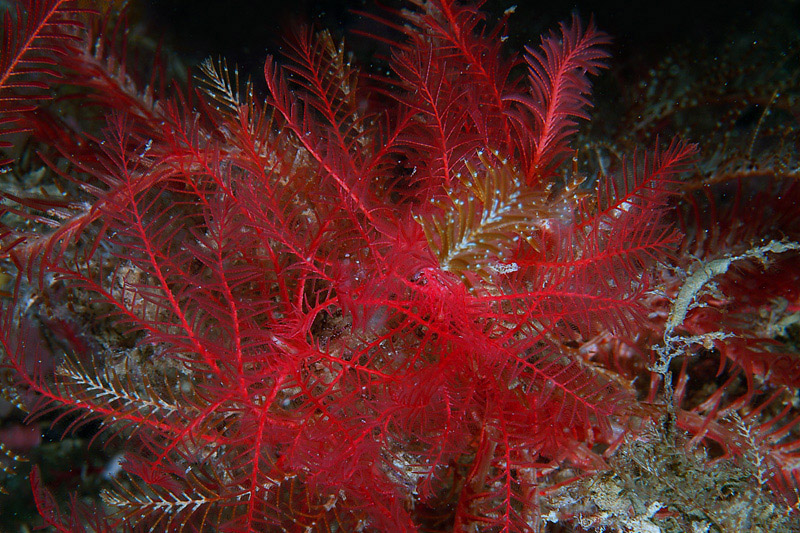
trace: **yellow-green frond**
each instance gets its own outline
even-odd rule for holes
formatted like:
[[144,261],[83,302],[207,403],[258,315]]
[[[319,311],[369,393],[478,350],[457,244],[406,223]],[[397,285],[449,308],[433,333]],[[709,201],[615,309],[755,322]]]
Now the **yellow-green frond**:
[[480,153],[478,166],[467,164],[468,174],[459,176],[463,186],[448,192],[448,199],[438,202],[441,211],[433,215],[417,217],[418,222],[423,226],[429,245],[436,255],[441,268],[464,277],[470,271],[487,280],[496,273],[508,268],[504,260],[522,238],[535,247],[536,229],[549,214],[548,202],[549,188],[534,189],[525,185],[522,178],[513,167],[496,156],[490,158],[484,153]]
[[[235,65],[232,70],[232,75],[225,59],[220,59],[216,61],[209,57],[201,63],[200,68],[203,75],[195,77],[205,93],[224,108],[221,111],[234,117],[237,115],[239,107],[248,102],[243,102],[239,93],[239,74],[238,69]],[[250,81],[245,84],[245,91],[248,101],[252,93]]]

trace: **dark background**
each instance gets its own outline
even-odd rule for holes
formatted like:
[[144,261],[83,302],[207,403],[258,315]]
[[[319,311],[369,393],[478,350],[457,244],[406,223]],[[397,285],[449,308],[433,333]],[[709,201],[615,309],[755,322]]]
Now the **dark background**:
[[[758,39],[777,25],[800,28],[800,0],[700,0],[693,2],[602,0],[557,1],[488,0],[482,8],[495,19],[511,6],[517,4],[516,12],[510,19],[508,46],[512,50],[520,50],[523,44],[537,44],[541,34],[577,12],[585,19],[593,15],[599,28],[614,36],[614,62],[638,61],[644,64],[665,57],[674,46],[705,46],[713,51],[742,38]],[[369,57],[371,43],[353,34],[353,30],[382,31],[353,10],[362,10],[381,13],[376,2],[364,0],[293,0],[275,1],[229,0],[225,2],[206,0],[150,0],[138,5],[150,34],[159,36],[191,66],[209,56],[222,56],[251,74],[259,73],[267,53],[279,53],[281,37],[293,23],[302,22],[329,29],[338,37],[346,37],[348,48],[360,56]],[[383,0],[382,5],[403,6],[403,2],[396,0]]]

